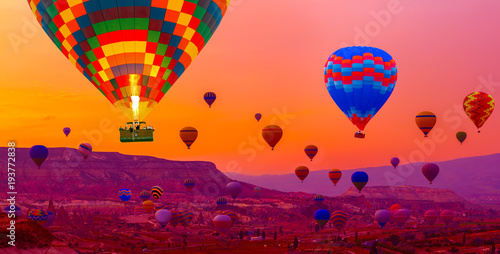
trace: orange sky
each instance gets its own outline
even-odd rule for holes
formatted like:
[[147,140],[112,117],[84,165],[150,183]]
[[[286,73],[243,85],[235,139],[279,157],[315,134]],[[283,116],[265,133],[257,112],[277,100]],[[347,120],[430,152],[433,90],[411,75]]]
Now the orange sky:
[[[5,123],[0,125],[1,141],[6,145],[8,140],[15,140],[20,148],[40,144],[50,147],[75,147],[82,142],[90,142],[96,151],[116,151],[127,154],[149,155],[174,160],[196,160],[213,161],[222,171],[234,171],[244,174],[277,174],[293,172],[296,166],[305,165],[314,170],[333,168],[347,169],[388,164],[391,157],[398,156],[404,161],[438,161],[500,152],[499,140],[500,112],[494,112],[479,135],[463,111],[461,104],[465,95],[478,89],[500,99],[500,36],[498,31],[500,2],[492,1],[409,1],[259,0],[234,0],[219,28],[205,48],[165,97],[145,120],[156,127],[154,143],[119,143],[118,127],[126,120],[109,102],[57,49],[36,22],[26,1],[1,1],[0,6],[0,69],[3,77],[0,83],[0,113]],[[337,107],[327,92],[323,79],[323,66],[329,55],[340,47],[354,43],[382,48],[392,55],[398,65],[398,80],[392,96],[366,128],[366,139],[360,140],[352,137],[356,129]],[[438,115],[437,125],[426,140],[415,125],[414,116],[425,109]],[[272,152],[260,135],[261,128],[270,123],[281,125],[284,130],[284,137]],[[187,150],[178,133],[183,126],[195,126],[200,134],[191,150]],[[320,150],[314,161],[310,162],[302,150],[307,144],[316,144]],[[217,100],[210,110],[203,100],[203,95],[207,90],[217,93]],[[470,135],[462,147],[456,140],[455,132],[465,130]],[[64,126],[70,126],[73,132],[66,139],[61,131]],[[380,13],[390,13],[389,21],[378,18]],[[263,117],[258,124],[253,115],[261,112]],[[367,34],[363,39],[359,35],[359,30]]]

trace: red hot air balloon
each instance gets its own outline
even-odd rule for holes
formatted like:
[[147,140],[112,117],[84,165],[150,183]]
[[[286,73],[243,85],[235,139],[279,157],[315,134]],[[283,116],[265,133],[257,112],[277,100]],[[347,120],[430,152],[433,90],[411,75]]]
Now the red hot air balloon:
[[437,220],[439,216],[439,212],[436,210],[427,210],[424,214],[425,222],[431,225],[433,225]]
[[232,219],[227,215],[218,215],[214,217],[213,222],[215,228],[219,233],[224,234],[228,232],[232,224]]
[[391,205],[390,209],[391,211],[396,210],[402,209],[401,205],[397,204],[392,204],[394,205]]
[[334,185],[335,187],[337,182],[338,183],[339,179],[340,180],[342,176],[342,172],[338,169],[333,169],[329,171],[328,175],[330,179]]
[[408,210],[404,209],[399,209],[394,212],[392,216],[393,219],[392,219],[396,224],[402,228],[408,219],[410,215],[410,213]]
[[262,131],[262,135],[265,141],[271,146],[272,150],[274,150],[275,145],[279,142],[282,137],[283,133],[282,129],[279,126],[275,125],[267,125]]
[[306,146],[304,150],[306,154],[310,159],[312,161],[316,154],[317,154],[318,150],[318,148],[314,145],[309,145],[307,146]]
[[309,172],[309,169],[305,166],[299,166],[295,169],[295,173],[296,175],[302,182],[303,184],[304,179],[308,176]]
[[432,184],[432,181],[435,179],[439,172],[439,168],[436,164],[430,163],[426,164],[422,167],[422,172],[425,177],[429,180],[430,184]]
[[486,93],[482,92],[475,92],[466,96],[463,103],[463,107],[465,112],[472,121],[476,126],[479,134],[480,130],[479,130],[491,115],[494,109],[495,105],[494,100],[492,96]]
[[453,211],[449,210],[444,210],[440,213],[440,217],[443,222],[447,225],[451,222],[453,221],[454,215]]

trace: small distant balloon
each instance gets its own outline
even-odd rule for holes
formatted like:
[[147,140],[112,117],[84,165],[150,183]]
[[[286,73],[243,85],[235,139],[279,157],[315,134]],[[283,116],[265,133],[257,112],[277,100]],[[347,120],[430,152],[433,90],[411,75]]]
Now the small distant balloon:
[[162,228],[164,228],[170,222],[172,215],[170,211],[166,209],[161,209],[157,211],[156,210],[155,216],[157,221]]
[[139,194],[140,199],[144,202],[144,201],[149,200],[151,195],[150,191],[144,190],[142,190]]
[[192,179],[188,179],[184,180],[184,183],[183,183],[185,187],[188,191],[190,191],[194,188],[195,184],[195,181]]
[[219,233],[224,234],[228,232],[232,224],[232,219],[227,215],[218,215],[214,217],[213,222],[215,228]]
[[227,200],[225,197],[219,197],[218,199],[217,197],[216,204],[219,205],[226,205],[228,201]]
[[29,154],[31,158],[38,167],[39,169],[48,156],[48,150],[45,146],[41,145],[36,145],[32,147],[31,147],[29,151]]
[[329,177],[332,182],[332,184],[333,182],[335,187],[337,182],[338,183],[339,179],[340,180],[342,176],[342,172],[338,169],[331,169],[328,174]]
[[274,150],[275,145],[279,142],[282,137],[283,133],[282,129],[278,126],[276,125],[269,125],[262,129],[262,135],[265,141],[271,146],[272,150]]
[[314,196],[314,201],[317,202],[323,202],[324,200],[324,196],[320,194],[318,194]]
[[402,228],[408,219],[410,215],[410,213],[408,210],[404,209],[399,209],[394,212],[392,216],[392,220],[399,226]]
[[63,133],[64,133],[67,138],[69,134],[70,134],[71,130],[69,127],[65,127],[64,129],[63,127]]
[[211,108],[211,106],[214,102],[216,99],[216,94],[212,92],[208,92],[204,94],[204,98],[205,102],[209,105],[209,108]]
[[260,113],[256,113],[255,115],[255,119],[259,122],[262,116]]
[[323,228],[330,219],[330,213],[328,210],[324,209],[318,209],[314,214],[314,218],[318,225],[322,228]]
[[318,148],[314,145],[309,145],[307,146],[306,146],[304,150],[306,154],[310,159],[312,161],[316,154],[317,154],[318,150]]
[[352,182],[354,186],[358,189],[360,193],[363,188],[367,183],[369,178],[367,173],[366,173],[362,171],[358,171],[354,173],[353,173],[351,177]]
[[154,208],[154,204],[153,201],[149,200],[147,200],[143,202],[143,207],[146,212],[146,213],[150,213]]
[[90,155],[92,151],[92,146],[88,143],[83,143],[79,145],[78,150],[79,152],[83,157],[85,161]]
[[428,179],[431,185],[432,183],[432,182],[437,176],[439,172],[439,168],[436,164],[432,163],[428,163],[424,165],[423,164],[422,171],[423,175]]
[[495,105],[494,100],[492,96],[486,93],[482,92],[473,92],[465,97],[463,104],[463,107],[465,112],[477,128],[479,134],[480,129],[491,115],[494,109]]
[[163,189],[159,186],[155,186],[151,188],[151,192],[150,190],[152,197],[153,195],[154,200],[158,200],[162,195],[163,193]]
[[295,173],[296,175],[302,182],[303,184],[304,179],[308,176],[309,172],[309,169],[305,166],[299,166],[295,169]]
[[465,132],[461,131],[459,132],[457,132],[456,135],[457,140],[462,144],[465,140],[467,138],[467,134]]
[[436,210],[427,210],[424,214],[424,216],[425,222],[431,225],[433,225],[437,220],[439,216],[439,212]]
[[428,137],[428,134],[432,129],[436,123],[437,119],[435,114],[431,112],[427,111],[423,111],[423,112],[418,113],[415,119],[416,124],[423,133],[425,137]]
[[193,127],[184,127],[184,128],[180,130],[180,136],[182,140],[186,145],[189,150],[190,148],[190,146],[194,143],[197,138],[198,134],[198,131]]
[[238,182],[231,182],[227,184],[226,188],[226,192],[231,195],[232,198],[233,196],[233,200],[241,193],[242,189],[242,185]]
[[28,218],[32,220],[36,221],[42,225],[43,225],[46,223],[48,216],[48,214],[46,210],[44,209],[33,209],[35,210],[31,210],[28,214]]
[[259,196],[262,191],[262,188],[257,186],[255,187],[254,188],[254,193],[257,195],[255,196]]
[[382,229],[382,227],[383,227],[388,223],[391,218],[391,212],[387,210],[378,210],[375,214],[375,219]]
[[399,158],[395,157],[393,157],[390,162],[391,162],[391,163],[394,168],[395,170],[396,168],[399,164],[400,162]]
[[453,221],[454,215],[453,211],[449,210],[444,210],[440,213],[440,217],[443,222],[447,225],[451,222]]
[[125,203],[130,200],[131,196],[131,190],[129,189],[122,189],[120,190],[119,190],[118,194],[120,199]]

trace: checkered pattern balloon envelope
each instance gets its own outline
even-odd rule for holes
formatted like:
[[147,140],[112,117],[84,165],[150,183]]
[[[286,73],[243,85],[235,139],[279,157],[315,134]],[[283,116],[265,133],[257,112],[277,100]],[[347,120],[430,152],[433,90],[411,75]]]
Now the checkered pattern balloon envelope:
[[336,51],[330,56],[325,65],[324,72],[324,77],[327,89],[332,98],[345,115],[350,119],[352,123],[362,131],[368,123],[384,104],[390,96],[396,84],[397,76],[397,71],[396,64],[390,55],[381,49],[370,47],[346,47]]
[[170,88],[184,72],[207,43],[219,25],[231,0],[27,0],[30,8],[43,29],[61,51],[92,84],[113,104],[122,111],[132,120],[143,120],[150,111],[162,98]]

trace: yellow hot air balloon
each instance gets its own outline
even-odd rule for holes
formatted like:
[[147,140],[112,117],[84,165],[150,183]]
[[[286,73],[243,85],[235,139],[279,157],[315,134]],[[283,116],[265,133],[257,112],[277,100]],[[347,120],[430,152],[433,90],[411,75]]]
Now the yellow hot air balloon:
[[436,123],[437,119],[435,114],[431,112],[427,111],[423,111],[423,112],[418,113],[415,119],[416,123],[420,130],[424,133],[424,134],[426,138],[428,134],[432,129]]

